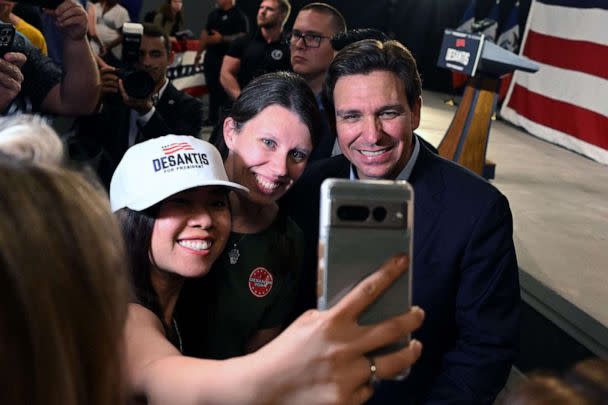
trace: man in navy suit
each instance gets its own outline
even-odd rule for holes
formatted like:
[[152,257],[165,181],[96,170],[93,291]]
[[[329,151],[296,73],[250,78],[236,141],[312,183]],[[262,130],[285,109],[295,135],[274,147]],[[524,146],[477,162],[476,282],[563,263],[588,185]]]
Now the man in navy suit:
[[203,106],[201,101],[175,88],[166,77],[168,67],[172,57],[169,37],[159,28],[151,24],[145,23],[139,51],[139,60],[136,66],[137,70],[148,72],[154,82],[154,90],[144,98],[137,98],[128,95],[115,67],[101,67],[102,95],[100,113],[90,117],[84,117],[79,120],[79,135],[72,142],[71,151],[89,156],[101,153],[97,171],[104,185],[108,186],[114,170],[128,148],[136,143],[169,134],[173,134],[198,136],[203,126]]
[[[517,352],[520,303],[518,270],[512,236],[512,218],[507,198],[489,183],[466,169],[431,152],[413,132],[419,126],[421,105],[421,82],[412,53],[396,41],[367,40],[352,44],[337,54],[328,71],[326,87],[339,142],[343,155],[312,163],[283,203],[307,236],[309,256],[314,258],[318,236],[319,187],[324,179],[332,177],[358,179],[403,179],[409,181],[414,190],[413,303],[426,311],[426,320],[415,336],[424,345],[422,356],[405,381],[384,381],[378,385],[371,402],[381,404],[437,403],[490,404],[504,385]],[[303,286],[303,308],[314,306],[314,275]],[[309,275],[315,274],[316,263],[312,258],[308,264]],[[359,244],[352,249],[365,249],[366,241],[363,233]]]

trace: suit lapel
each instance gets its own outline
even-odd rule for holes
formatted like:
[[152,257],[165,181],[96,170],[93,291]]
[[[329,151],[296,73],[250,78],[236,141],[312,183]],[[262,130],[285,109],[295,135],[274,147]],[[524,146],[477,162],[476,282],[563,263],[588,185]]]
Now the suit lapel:
[[169,83],[166,88],[162,95],[159,99],[155,106],[160,112],[161,110],[164,116],[167,112],[175,103],[175,95],[177,91],[173,85]]
[[[409,181],[414,189],[414,196],[415,200],[414,211],[414,243],[416,252],[421,252],[425,247],[428,242],[429,238],[437,224],[439,216],[443,208],[443,201],[444,181],[439,165],[433,164],[433,159],[440,159],[430,151],[421,143],[420,153],[414,167]],[[325,168],[326,177],[350,178],[350,164],[343,154],[335,157],[331,158],[330,163]]]
[[414,206],[414,251],[420,254],[426,246],[438,222],[439,217],[443,208],[443,201],[444,181],[441,171],[437,165],[433,164],[433,159],[438,159],[438,157],[433,155],[428,149],[421,144],[420,153],[410,177],[410,182],[414,190],[415,205]]

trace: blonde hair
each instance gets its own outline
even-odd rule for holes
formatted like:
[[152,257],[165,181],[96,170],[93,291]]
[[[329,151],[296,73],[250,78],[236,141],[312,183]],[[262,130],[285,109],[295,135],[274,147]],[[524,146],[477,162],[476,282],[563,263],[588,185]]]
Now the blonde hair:
[[0,380],[4,384],[0,394],[0,403],[16,403],[62,405],[90,404],[94,405],[126,403],[122,361],[122,340],[128,301],[128,285],[123,244],[115,218],[111,213],[107,199],[78,173],[55,167],[44,167],[0,155],[0,275]]
[[46,121],[43,117],[35,115],[23,114],[13,116],[0,118],[0,151],[20,159],[45,164],[60,165],[64,162],[65,156],[63,143],[55,131]]

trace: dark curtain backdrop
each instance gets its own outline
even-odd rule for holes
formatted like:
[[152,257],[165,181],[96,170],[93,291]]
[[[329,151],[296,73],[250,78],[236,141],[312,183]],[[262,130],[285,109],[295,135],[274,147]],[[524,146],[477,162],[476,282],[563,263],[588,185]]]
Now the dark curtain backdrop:
[[[415,57],[422,75],[424,88],[434,90],[451,92],[451,72],[437,68],[436,64],[444,29],[458,27],[471,0],[327,0],[327,2],[342,12],[349,28],[361,28],[368,27],[380,29],[403,43],[411,50]],[[260,2],[256,0],[237,0],[237,4],[248,15],[252,27],[255,27],[256,13]],[[486,16],[496,0],[477,0],[475,13],[478,20]],[[312,1],[292,0],[292,13],[286,27],[290,29],[299,9]],[[499,22],[505,17],[516,0],[501,0]],[[520,14],[521,30],[525,24],[525,18],[531,0],[520,0],[520,8],[524,11]]]

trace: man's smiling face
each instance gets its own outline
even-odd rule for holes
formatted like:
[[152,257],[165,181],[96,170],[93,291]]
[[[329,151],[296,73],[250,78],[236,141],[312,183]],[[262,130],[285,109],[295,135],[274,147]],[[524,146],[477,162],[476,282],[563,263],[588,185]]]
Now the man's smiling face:
[[338,79],[334,87],[333,96],[336,115],[336,126],[339,144],[343,153],[356,168],[358,176],[363,179],[395,179],[406,165],[411,154],[413,131],[419,126],[421,99],[416,100],[413,110],[409,105],[403,83],[396,74],[388,71],[377,70],[369,73],[343,76]]

